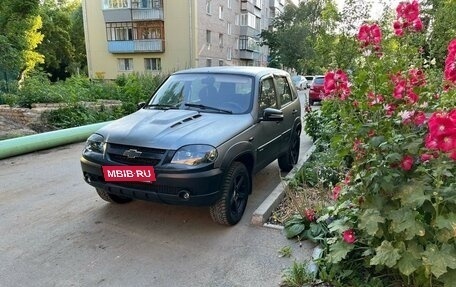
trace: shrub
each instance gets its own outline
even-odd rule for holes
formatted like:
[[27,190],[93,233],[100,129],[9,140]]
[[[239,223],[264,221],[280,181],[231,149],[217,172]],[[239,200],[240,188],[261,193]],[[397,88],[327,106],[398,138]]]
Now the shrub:
[[397,10],[398,14],[394,27],[394,35],[388,35],[375,23],[364,23],[358,35],[363,56],[357,59],[358,66],[350,79],[343,70],[332,70],[325,74],[325,99],[322,106],[338,107],[332,110],[338,117],[330,116],[339,123],[335,129],[331,121],[327,121],[332,132],[329,148],[337,155],[335,161],[347,163],[348,171],[345,179],[334,187],[332,196],[335,202],[317,217],[316,222],[305,224],[306,218],[288,224],[287,228],[299,231],[299,224],[305,227],[295,235],[303,237],[312,229],[321,231],[315,239],[322,244],[324,251],[318,262],[320,269],[319,277],[338,286],[454,286],[456,275],[456,184],[454,180],[456,169],[456,39],[450,43],[444,73],[432,70],[432,61],[424,58],[422,51],[423,36],[418,2],[400,2]]

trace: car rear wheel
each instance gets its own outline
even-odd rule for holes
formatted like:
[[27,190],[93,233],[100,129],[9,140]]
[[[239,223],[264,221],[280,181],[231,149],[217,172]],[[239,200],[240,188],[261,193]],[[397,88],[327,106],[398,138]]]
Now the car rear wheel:
[[96,188],[96,190],[99,196],[104,200],[111,203],[116,203],[121,204],[130,202],[133,199],[129,198],[123,197],[112,194],[102,189]]
[[293,131],[288,149],[286,153],[282,155],[278,158],[278,163],[281,170],[287,172],[291,170],[297,162],[299,157],[300,147],[300,129],[297,129]]
[[210,213],[213,220],[219,224],[230,225],[234,225],[240,221],[245,210],[249,194],[251,193],[251,184],[250,175],[245,165],[239,162],[234,162],[229,168],[225,174],[221,189],[222,189],[222,196],[214,205],[210,206]]

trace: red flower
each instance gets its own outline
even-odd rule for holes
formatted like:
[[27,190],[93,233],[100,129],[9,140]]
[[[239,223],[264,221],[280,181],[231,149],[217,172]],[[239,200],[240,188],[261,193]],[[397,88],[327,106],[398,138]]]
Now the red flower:
[[393,95],[393,97],[397,99],[401,99],[404,97],[406,90],[407,84],[405,80],[401,80],[397,82],[394,88]]
[[425,147],[428,149],[432,150],[436,150],[438,147],[438,143],[435,137],[434,137],[429,133],[425,138]]
[[356,238],[355,233],[353,229],[349,229],[349,230],[344,231],[342,235],[343,236],[343,240],[347,243],[352,244],[356,241]]
[[415,125],[419,126],[423,124],[426,120],[426,114],[422,111],[418,111],[414,114],[413,119],[413,121]]
[[313,222],[316,218],[315,215],[315,211],[312,209],[305,209],[305,215],[309,222]]
[[401,164],[401,168],[406,171],[412,170],[411,169],[413,165],[414,159],[409,155],[405,155],[402,159]]
[[408,72],[408,76],[410,80],[410,84],[413,86],[424,86],[426,82],[425,79],[425,75],[422,70],[415,68],[414,69],[410,69]]
[[373,46],[375,51],[379,51],[380,50],[380,46],[379,45],[382,39],[382,33],[380,27],[376,23],[369,25],[370,24],[365,24],[361,25],[361,26],[358,33],[358,39],[361,43],[361,47]]
[[341,190],[342,189],[340,185],[336,185],[333,189],[333,191],[332,189],[333,194],[332,196],[333,200],[337,200],[339,197]]
[[448,48],[448,52],[449,54],[453,53],[456,53],[456,39],[453,39],[449,44],[447,50]]
[[397,14],[396,21],[393,22],[393,27],[396,35],[402,36],[405,30],[415,31],[417,32],[423,30],[423,25],[421,19],[419,18],[420,8],[418,2],[415,0],[412,3],[408,2],[400,2],[396,9]]
[[422,154],[420,157],[420,158],[422,162],[426,162],[434,158],[435,157],[431,154],[425,153],[426,154]]
[[327,96],[334,96],[339,98],[343,100],[347,99],[351,91],[350,91],[348,79],[347,75],[341,69],[336,71],[330,71],[325,75],[324,84],[324,91]]

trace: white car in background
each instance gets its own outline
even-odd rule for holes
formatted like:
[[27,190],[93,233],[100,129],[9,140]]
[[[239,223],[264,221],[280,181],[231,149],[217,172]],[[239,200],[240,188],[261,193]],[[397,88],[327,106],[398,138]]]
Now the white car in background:
[[305,90],[309,87],[309,83],[310,83],[304,76],[300,75],[294,75],[296,76],[292,76],[291,78],[297,90]]

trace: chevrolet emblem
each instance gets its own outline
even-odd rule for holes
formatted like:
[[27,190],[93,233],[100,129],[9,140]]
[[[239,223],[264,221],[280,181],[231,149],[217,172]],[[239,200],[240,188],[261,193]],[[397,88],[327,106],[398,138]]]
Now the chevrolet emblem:
[[135,149],[130,149],[125,151],[124,150],[123,156],[125,156],[130,159],[136,158],[141,156],[142,152]]

